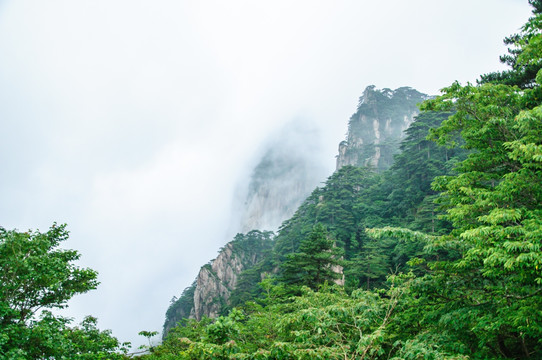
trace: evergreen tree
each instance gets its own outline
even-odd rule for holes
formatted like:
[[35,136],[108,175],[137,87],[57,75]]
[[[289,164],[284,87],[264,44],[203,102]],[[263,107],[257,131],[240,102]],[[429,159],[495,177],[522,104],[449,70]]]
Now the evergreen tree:
[[364,288],[368,290],[385,282],[387,276],[390,272],[390,248],[389,239],[377,240],[368,236],[364,232],[357,236],[359,251],[357,255],[347,264],[346,269],[347,289],[352,290],[360,288]]
[[422,230],[428,232],[442,231],[450,228],[449,223],[441,221],[437,218],[439,212],[429,199],[438,193],[431,189],[431,184],[436,176],[452,174],[453,165],[466,157],[466,151],[459,148],[450,148],[436,145],[433,141],[427,139],[430,129],[438,127],[444,120],[450,116],[452,112],[423,112],[417,116],[415,121],[405,132],[405,138],[401,144],[401,153],[396,155],[394,164],[385,175],[381,191],[385,191],[388,195],[386,206],[382,216],[392,221],[387,221],[385,225],[391,225],[390,222],[416,230]]
[[[538,59],[528,62],[521,61],[521,57],[526,45],[532,41],[537,42],[536,33],[529,31],[525,31],[519,34],[514,34],[507,37],[503,41],[505,45],[510,46],[507,54],[500,57],[501,62],[511,67],[511,69],[500,72],[495,72],[487,74],[481,76],[478,83],[482,84],[487,83],[502,84],[521,87],[519,88],[532,88],[537,87],[535,79],[538,72],[542,67],[542,62]],[[533,8],[534,19],[542,13],[542,0],[528,0]]]
[[[454,84],[443,90],[443,95],[424,104],[423,109],[442,111],[456,110],[440,127],[432,132],[432,138],[442,144],[450,144],[458,130],[471,154],[456,167],[457,175],[437,178],[433,185],[435,190],[441,191],[440,202],[446,210],[445,218],[452,223],[453,229],[449,234],[430,240],[427,247],[429,251],[441,250],[457,252],[458,257],[430,262],[429,274],[417,280],[413,287],[416,299],[411,308],[402,315],[404,319],[410,319],[410,327],[419,329],[418,337],[428,333],[438,334],[445,350],[458,354],[468,355],[474,358],[542,358],[542,295],[542,178],[542,108],[539,96],[542,74],[539,70],[531,89],[489,82],[478,86]],[[523,43],[517,59],[519,64],[536,64],[542,61],[542,18],[539,14],[528,22],[522,35],[530,40]]]
[[296,287],[303,286],[307,286],[314,290],[326,282],[331,282],[342,278],[342,268],[343,262],[341,259],[344,253],[342,249],[335,246],[335,242],[329,238],[328,234],[325,228],[322,224],[316,224],[307,238],[302,241],[299,248],[299,252],[287,255],[287,260],[281,265],[282,271],[282,280],[288,285]]
[[337,246],[345,248],[345,258],[349,259],[355,255],[359,249],[356,244],[351,242],[352,236],[358,230],[359,224],[366,213],[356,211],[355,206],[368,191],[380,181],[380,176],[369,169],[350,166],[344,166],[329,177],[323,188],[317,188],[298,209],[292,218],[284,222],[276,239],[275,254],[275,263],[279,264],[284,261],[287,254],[298,251],[301,241],[311,233],[315,224],[320,223],[325,226],[336,241]]

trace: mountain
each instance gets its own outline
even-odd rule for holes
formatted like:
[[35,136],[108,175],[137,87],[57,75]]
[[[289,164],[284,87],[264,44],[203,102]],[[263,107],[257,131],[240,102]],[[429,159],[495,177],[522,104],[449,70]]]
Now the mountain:
[[[379,117],[381,110],[365,95],[350,124],[348,137],[342,147],[337,170],[321,188],[316,188],[279,230],[271,249],[251,269],[243,270],[231,297],[242,288],[239,306],[214,320],[190,321],[173,329],[164,344],[154,349],[149,359],[189,358],[194,359],[419,359],[542,359],[542,305],[540,236],[542,232],[542,80],[540,76],[542,33],[542,1],[530,0],[534,14],[520,32],[505,39],[505,43],[512,46],[501,60],[511,66],[510,70],[483,76],[477,85],[455,83],[441,90],[442,95],[421,104],[422,111],[408,127],[389,168],[385,161],[394,151],[393,137],[384,141],[382,131],[392,134],[392,116]],[[329,271],[336,263],[344,268],[345,286],[331,285],[338,274]],[[393,92],[379,91],[383,102],[394,97]]]
[[254,230],[246,234],[238,234],[220,250],[217,257],[202,267],[194,283],[183,292],[179,299],[174,298],[166,314],[166,319],[163,333],[165,334],[182,319],[193,319],[200,320],[204,317],[215,318],[222,314],[226,305],[230,303],[230,299],[232,292],[244,279],[240,277],[241,273],[252,268],[264,258],[273,245],[273,232]]
[[[246,190],[238,195],[239,201],[234,212],[239,214],[238,228],[247,235],[238,234],[234,240],[223,247],[216,258],[201,268],[195,282],[173,301],[166,315],[164,334],[179,321],[190,318],[199,320],[203,317],[214,318],[231,308],[257,296],[261,290],[257,285],[267,273],[281,272],[278,265],[286,259],[289,253],[296,252],[301,241],[309,235],[315,222],[324,224],[338,246],[345,250],[345,259],[352,262],[371,247],[372,269],[346,268],[346,287],[356,287],[363,283],[372,286],[383,280],[389,266],[403,266],[406,252],[414,252],[415,248],[398,250],[394,260],[382,255],[384,251],[394,252],[394,244],[377,247],[365,235],[363,230],[370,217],[377,213],[381,219],[390,208],[389,203],[379,208],[366,209],[371,196],[388,197],[389,187],[382,185],[382,177],[376,170],[383,171],[391,167],[393,155],[399,152],[405,129],[412,124],[418,111],[416,104],[430,97],[406,86],[395,90],[386,89],[380,90],[371,85],[364,90],[355,114],[349,119],[347,141],[340,142],[336,172],[319,188],[323,174],[315,133],[306,123],[298,122],[291,123],[269,140],[259,161],[252,171]],[[269,232],[251,231],[255,229],[276,229],[282,223],[276,238]],[[242,247],[245,241],[251,241],[258,246]]]
[[[296,120],[289,123],[276,133],[270,136],[263,147],[259,160],[252,170],[248,183],[243,183],[244,188],[238,190],[235,197],[237,201],[233,205],[233,232],[240,232],[219,251],[218,256],[202,267],[192,285],[183,291],[179,298],[174,298],[167,312],[164,327],[164,334],[181,319],[201,319],[205,317],[215,318],[227,310],[229,305],[241,302],[248,295],[239,289],[239,281],[247,281],[246,276],[241,278],[241,274],[251,269],[260,261],[265,251],[270,249],[274,234],[262,229],[277,230],[282,222],[290,217],[310,193],[325,178],[326,173],[321,161],[319,135],[316,129],[306,121]],[[258,282],[262,279],[258,278],[254,282]]]
[[308,121],[294,120],[269,137],[266,142],[258,162],[251,172],[248,184],[242,183],[243,187],[237,191],[237,201],[234,205],[234,213],[239,215],[235,220],[235,232],[245,233],[255,229],[275,231],[283,221],[292,216],[295,211],[300,204],[320,182],[324,180],[328,174],[323,164],[320,146],[319,132]]
[[386,88],[379,90],[372,84],[366,88],[360,98],[357,110],[351,117],[349,121],[347,139],[339,144],[339,152],[336,166],[338,170],[345,165],[364,166],[372,167],[380,171],[388,169],[393,164],[393,155],[398,153],[400,141],[403,137],[404,132],[414,120],[414,118],[419,112],[417,105],[430,97],[409,87],[403,87],[393,90]]

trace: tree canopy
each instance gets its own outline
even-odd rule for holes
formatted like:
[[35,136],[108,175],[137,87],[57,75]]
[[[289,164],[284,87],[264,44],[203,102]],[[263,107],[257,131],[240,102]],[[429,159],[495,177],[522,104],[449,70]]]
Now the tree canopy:
[[283,270],[282,275],[282,281],[289,285],[306,286],[314,290],[325,283],[341,279],[342,275],[342,266],[344,263],[341,259],[344,253],[342,249],[336,246],[334,241],[329,236],[325,228],[322,224],[316,224],[308,237],[301,241],[299,251],[288,255],[286,260],[281,266]]
[[94,270],[78,267],[73,263],[81,257],[76,251],[59,248],[60,243],[68,238],[68,232],[65,225],[54,225],[46,232],[32,231],[22,232],[0,228],[0,359],[94,359],[99,358],[118,359],[123,358],[122,352],[127,351],[126,344],[120,344],[116,338],[112,337],[110,331],[101,331],[96,328],[97,319],[89,316],[78,326],[70,327],[71,320],[54,314],[49,309],[65,308],[68,300],[75,295],[84,293],[97,287],[97,274]]
[[[176,329],[150,359],[165,359],[172,353],[178,358],[271,359],[513,359],[542,358],[542,86],[542,2],[531,0],[534,9],[533,16],[518,34],[505,39],[505,43],[514,47],[501,59],[511,67],[509,71],[482,76],[478,85],[454,83],[443,89],[441,95],[422,104],[422,113],[408,130],[395,164],[387,173],[375,174],[368,169],[344,167],[331,176],[322,188],[317,189],[279,231],[270,263],[283,271],[279,276],[266,278],[261,284],[265,299],[255,299],[211,325],[204,323]],[[314,271],[318,258],[328,265],[331,258],[329,237],[344,250],[346,287],[316,286]],[[289,298],[288,286],[308,284]]]

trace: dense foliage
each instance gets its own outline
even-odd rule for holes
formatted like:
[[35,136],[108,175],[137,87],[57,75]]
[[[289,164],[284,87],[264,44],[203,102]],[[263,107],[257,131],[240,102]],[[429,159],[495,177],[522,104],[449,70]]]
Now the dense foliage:
[[406,119],[411,119],[418,111],[417,105],[429,97],[409,87],[403,87],[393,90],[386,88],[379,90],[372,84],[366,88],[359,100],[357,110],[351,117],[348,124],[348,138],[340,144],[338,162],[342,165],[350,164],[357,166],[372,166],[379,170],[386,170],[393,164],[393,155],[399,151],[399,139],[404,128]]
[[317,224],[306,238],[301,241],[299,248],[299,252],[292,253],[287,255],[287,259],[281,264],[282,272],[281,282],[293,289],[299,286],[306,286],[316,291],[324,283],[340,280],[342,276],[340,271],[344,263],[341,259],[344,253],[341,248],[336,246],[335,242],[329,237],[326,230],[323,225]]
[[[274,243],[273,238],[274,234],[269,231],[252,230],[246,234],[237,234],[232,241],[218,251],[221,253],[227,248],[231,250],[232,262],[234,257],[239,263],[243,269],[237,279],[235,288],[232,289],[228,299],[221,298],[211,299],[220,304],[220,313],[226,313],[234,307],[243,304],[247,301],[260,295],[261,290],[257,285],[262,279],[263,274],[270,272],[273,269],[267,264],[259,260],[269,257],[270,251]],[[196,289],[196,280],[192,285],[184,290],[179,298],[173,298],[167,311],[164,326],[164,332],[165,334],[172,328],[176,326],[179,321],[184,324],[188,318],[195,317],[194,310],[194,296]],[[218,276],[214,272],[211,264],[207,264],[203,266],[218,280]]]
[[[441,148],[426,138],[430,129],[441,124],[451,113],[428,112],[419,116],[408,132],[394,166],[385,173],[380,174],[370,169],[350,166],[344,166],[333,174],[321,188],[317,188],[300,207],[291,219],[285,221],[274,242],[273,252],[255,268],[260,270],[243,287],[255,302],[239,303],[236,312],[213,321],[206,319],[199,321],[184,319],[181,327],[174,328],[165,342],[153,355],[158,358],[285,358],[373,358],[379,355],[397,357],[415,354],[424,346],[420,341],[406,342],[400,347],[399,337],[385,335],[389,326],[398,326],[392,321],[399,310],[407,306],[410,292],[410,276],[396,276],[386,279],[391,271],[424,273],[428,270],[409,266],[408,260],[415,256],[429,259],[434,255],[423,252],[427,237],[413,237],[408,241],[386,234],[378,238],[366,235],[366,228],[386,225],[403,226],[436,234],[449,231],[450,223],[437,217],[440,212],[431,201],[438,193],[429,186],[436,175],[451,174],[453,165],[465,158],[466,150]],[[298,326],[283,326],[295,316],[299,320]],[[423,350],[428,354],[437,354],[437,345]],[[345,287],[330,286],[337,280],[342,283],[341,274],[345,281]],[[212,336],[218,328],[222,333],[220,342]],[[262,273],[270,276],[260,283]],[[250,269],[241,275],[252,274],[254,270]],[[344,317],[338,317],[342,310]]]
[[[506,39],[506,44],[515,46],[502,60],[512,66],[509,71],[484,75],[477,85],[455,83],[444,89],[439,97],[424,102],[421,114],[409,129],[393,167],[381,175],[367,169],[345,166],[331,176],[322,188],[317,189],[279,231],[271,258],[265,261],[278,271],[260,282],[260,295],[215,321],[191,322],[185,327],[177,327],[149,359],[501,359],[542,358],[542,113],[541,100],[542,70],[542,2],[531,0],[535,13],[519,34]],[[344,261],[345,286],[332,285],[336,275],[315,283],[314,268],[329,270],[338,261]],[[321,243],[321,257],[313,256]],[[334,246],[343,250],[332,253]]]
[[[239,235],[227,246],[240,260],[243,270],[221,316],[216,319],[190,319],[195,287],[191,285],[178,300],[174,298],[167,315],[168,336],[160,346],[150,347],[143,359],[542,359],[542,1],[530,0],[534,14],[520,32],[505,39],[510,51],[501,60],[512,67],[507,71],[483,75],[477,85],[455,83],[442,90],[442,94],[421,104],[422,112],[408,130],[392,168],[380,174],[369,168],[343,166],[309,196],[292,218],[284,222],[276,238],[269,232],[254,231]],[[54,225],[47,233],[0,230],[0,359],[122,359],[126,350],[108,331],[98,331],[95,318],[88,317],[78,326],[71,326],[70,320],[54,314],[49,310],[65,307],[70,297],[97,287],[96,272],[73,265],[80,254],[58,247],[69,236],[64,226]],[[141,331],[149,340],[156,332]],[[174,328],[175,318],[180,316],[184,320]],[[368,111],[361,103],[358,111]]]
[[76,251],[60,249],[58,245],[69,237],[64,225],[53,225],[46,233],[36,231],[22,232],[0,228],[0,359],[95,359],[99,358],[118,359],[125,358],[122,354],[126,349],[126,344],[120,344],[116,338],[112,337],[109,331],[101,331],[96,328],[97,319],[88,316],[79,326],[71,327],[70,320],[54,314],[47,309],[64,308],[68,300],[75,295],[94,289],[97,285],[97,273],[90,269],[79,268],[72,263],[80,257]]

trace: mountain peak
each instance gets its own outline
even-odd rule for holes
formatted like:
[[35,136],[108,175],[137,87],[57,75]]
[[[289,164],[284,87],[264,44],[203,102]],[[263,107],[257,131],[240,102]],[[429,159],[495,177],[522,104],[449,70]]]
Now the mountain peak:
[[350,117],[348,129],[347,138],[339,144],[339,152],[336,165],[337,170],[346,165],[363,166],[373,167],[377,170],[382,171],[390,167],[393,162],[393,155],[398,152],[400,141],[403,137],[403,133],[414,120],[414,118],[419,112],[417,104],[431,97],[409,87],[401,87],[394,90],[388,88],[377,89],[375,85],[367,86],[359,99],[357,111]]

